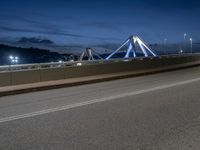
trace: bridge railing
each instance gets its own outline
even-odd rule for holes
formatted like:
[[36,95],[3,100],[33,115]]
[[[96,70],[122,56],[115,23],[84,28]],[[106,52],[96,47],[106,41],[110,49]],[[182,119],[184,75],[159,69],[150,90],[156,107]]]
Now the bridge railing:
[[76,66],[91,65],[95,64],[110,63],[114,62],[129,61],[135,60],[152,59],[159,59],[169,57],[177,57],[195,55],[200,55],[199,53],[195,54],[185,54],[169,55],[165,55],[154,57],[155,56],[145,57],[138,57],[136,58],[132,57],[124,59],[119,58],[115,58],[107,60],[101,60],[83,61],[69,61],[60,63],[60,62],[49,63],[45,63],[29,64],[12,65],[8,65],[0,66],[0,72],[20,71],[27,70],[37,70],[41,69],[58,68],[62,68]]

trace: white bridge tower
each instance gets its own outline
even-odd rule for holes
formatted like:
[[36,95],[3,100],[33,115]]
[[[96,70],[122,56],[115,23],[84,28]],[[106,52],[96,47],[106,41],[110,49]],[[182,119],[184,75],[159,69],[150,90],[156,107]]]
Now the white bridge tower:
[[[125,47],[128,47],[126,51],[126,53],[124,57],[125,58],[133,57],[137,57],[136,48],[136,44],[139,48],[139,49],[145,57],[154,56],[156,57],[157,56],[156,53],[151,50],[138,36],[130,36],[119,48],[109,55],[106,59],[107,60],[111,59],[115,54],[125,49]],[[131,55],[132,53],[132,57]]]

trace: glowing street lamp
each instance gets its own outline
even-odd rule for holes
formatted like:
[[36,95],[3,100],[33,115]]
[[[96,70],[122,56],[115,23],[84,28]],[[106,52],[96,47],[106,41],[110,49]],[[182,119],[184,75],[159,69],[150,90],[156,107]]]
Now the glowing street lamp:
[[186,41],[187,33],[184,33],[183,37],[184,36],[183,50],[184,49],[186,49]]
[[194,39],[190,38],[190,42],[191,54],[193,51],[193,40]]
[[184,42],[186,39],[187,33],[184,33]]
[[12,60],[15,58],[13,56],[9,56],[9,59]]
[[165,45],[167,41],[167,38],[165,38],[164,41]]
[[167,38],[165,38],[164,41],[164,56],[166,54],[166,50]]
[[19,61],[19,57],[9,56],[9,58],[11,62],[11,64],[17,64]]

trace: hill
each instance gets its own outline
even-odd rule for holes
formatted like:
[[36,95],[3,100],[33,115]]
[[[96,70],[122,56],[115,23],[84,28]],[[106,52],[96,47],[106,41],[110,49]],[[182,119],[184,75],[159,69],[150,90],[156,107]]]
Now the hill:
[[[69,59],[69,57],[73,54],[62,54],[55,52],[53,52],[49,50],[34,48],[25,48],[10,46],[2,44],[0,44],[0,65],[6,65],[11,64],[11,59],[10,61],[9,56],[19,57],[19,64],[23,64],[38,63],[53,62],[57,62],[60,60],[65,60],[65,61]],[[76,59],[77,56],[72,56]]]

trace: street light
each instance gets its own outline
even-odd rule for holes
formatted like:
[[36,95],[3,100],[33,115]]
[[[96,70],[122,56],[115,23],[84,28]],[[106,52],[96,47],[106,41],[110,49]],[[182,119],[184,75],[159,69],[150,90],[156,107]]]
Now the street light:
[[12,60],[15,58],[13,56],[9,56],[9,59]]
[[186,49],[186,39],[187,33],[184,33],[184,38],[183,49]]
[[165,45],[167,41],[167,38],[165,38],[164,41]]
[[9,58],[11,62],[11,64],[17,64],[19,61],[19,57],[15,57],[17,56],[13,57],[15,56],[9,56]]
[[191,52],[192,55],[193,49],[193,40],[194,39],[190,38],[190,42]]
[[184,33],[184,42],[186,39],[187,33]]
[[165,38],[164,41],[164,56],[166,54],[166,50],[167,38]]

